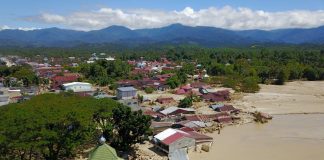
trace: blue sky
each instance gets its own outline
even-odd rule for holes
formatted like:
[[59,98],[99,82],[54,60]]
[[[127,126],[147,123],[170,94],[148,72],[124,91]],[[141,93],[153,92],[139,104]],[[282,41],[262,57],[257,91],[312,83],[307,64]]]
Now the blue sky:
[[[104,27],[104,24],[100,25],[97,27],[93,26],[87,27],[88,26],[80,27],[76,26],[77,24],[84,25],[77,22],[74,24],[65,23],[61,22],[57,23],[42,20],[36,17],[46,14],[59,15],[65,18],[68,16],[72,17],[74,13],[90,13],[95,12],[103,8],[120,9],[124,12],[128,12],[130,10],[144,9],[149,10],[160,10],[167,13],[175,10],[181,12],[185,7],[189,7],[197,12],[203,9],[207,9],[211,7],[222,8],[225,6],[229,6],[234,10],[242,7],[247,8],[253,11],[261,10],[268,13],[274,13],[300,10],[307,11],[317,11],[324,10],[324,0],[225,0],[149,0],[1,0],[0,11],[0,26],[8,26],[12,28],[25,27],[34,27],[38,28],[55,27],[85,29],[95,29]],[[148,27],[146,26],[139,26],[118,21],[114,21],[106,25],[110,25],[114,23],[118,23],[117,25],[123,24],[132,28]],[[235,25],[228,26],[219,24],[211,24],[210,26],[235,28]],[[323,21],[322,13],[315,13],[320,15],[318,21]],[[152,25],[157,26],[169,23],[160,23]],[[209,24],[201,22],[202,25]],[[297,19],[295,23],[301,21]],[[277,27],[268,27],[272,29]],[[214,19],[218,19],[217,15]],[[28,21],[25,17],[29,17]],[[314,27],[314,24],[309,25]],[[289,28],[291,25],[287,25]],[[312,15],[313,13],[307,14]]]

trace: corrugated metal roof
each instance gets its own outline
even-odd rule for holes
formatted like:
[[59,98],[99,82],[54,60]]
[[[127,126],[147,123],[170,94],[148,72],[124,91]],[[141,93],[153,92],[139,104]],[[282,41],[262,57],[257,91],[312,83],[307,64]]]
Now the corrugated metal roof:
[[231,105],[225,105],[222,107],[220,107],[215,110],[222,112],[223,112],[236,110],[236,108],[235,108]]
[[196,110],[192,108],[182,108],[174,107],[175,106],[171,107],[165,109],[161,111],[160,112],[165,115],[167,115],[174,112],[179,109],[184,111],[193,112]]
[[188,137],[195,139],[197,141],[203,140],[207,140],[212,141],[213,139],[213,138],[208,136],[195,131],[187,131],[186,133],[190,135]]
[[180,130],[185,132],[192,131],[196,131],[194,129],[187,127],[184,127],[180,128]]
[[215,110],[217,108],[219,108],[224,106],[224,104],[214,104],[210,106],[211,108]]
[[154,136],[154,138],[158,139],[158,140],[162,141],[166,138],[176,133],[177,131],[175,129],[169,128],[160,133]]
[[186,137],[194,139],[197,141],[212,141],[213,139],[213,138],[203,134],[199,133],[195,131],[191,131],[185,130],[187,129],[181,130],[173,129],[169,128],[160,133],[155,136],[154,137],[163,143],[167,145],[168,145],[184,137]]
[[202,114],[198,115],[185,115],[186,120],[195,121],[205,121],[203,122],[215,120],[218,118],[216,117],[225,116],[229,116],[229,114],[225,112],[221,112],[221,113],[212,114],[200,115]]
[[156,112],[160,110],[161,110],[161,106],[153,106],[152,109],[155,113]]
[[183,136],[185,135],[179,132],[175,132],[177,133],[173,134],[170,136],[164,139],[162,142],[163,143],[167,145],[168,145],[186,136]]
[[159,112],[163,113],[161,114],[167,115],[177,110],[179,108],[177,107],[170,107],[165,109]]
[[204,122],[200,121],[190,121],[200,127],[206,127],[206,124]]
[[171,127],[173,123],[171,122],[157,122],[153,121],[151,124],[152,129],[153,128],[166,127]]
[[183,125],[190,128],[194,128],[197,127],[202,128],[200,127],[194,123],[192,122],[194,121],[191,121],[186,123]]
[[90,85],[91,87],[91,84],[90,83],[82,82],[72,82],[70,83],[66,83],[62,85],[65,87],[75,85]]
[[117,90],[122,91],[135,91],[137,90],[133,87],[120,87],[118,88],[117,89]]

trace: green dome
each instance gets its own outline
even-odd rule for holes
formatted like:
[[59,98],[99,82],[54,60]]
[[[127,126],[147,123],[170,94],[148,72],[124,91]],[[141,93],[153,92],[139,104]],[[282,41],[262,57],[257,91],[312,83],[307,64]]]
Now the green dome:
[[89,158],[89,160],[122,160],[122,159],[118,157],[115,149],[108,145],[104,143],[104,144],[98,146],[93,150],[91,152]]

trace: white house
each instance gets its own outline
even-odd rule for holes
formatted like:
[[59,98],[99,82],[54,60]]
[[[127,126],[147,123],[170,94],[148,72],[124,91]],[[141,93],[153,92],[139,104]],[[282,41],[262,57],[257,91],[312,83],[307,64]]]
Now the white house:
[[110,56],[106,58],[105,59],[105,60],[110,61],[114,61],[115,59],[115,58]]
[[195,139],[189,136],[191,135],[183,131],[169,128],[170,129],[167,129],[154,136],[153,140],[154,142],[154,146],[159,149],[167,153],[170,153],[179,149],[183,149],[183,148],[187,149],[191,147],[195,146]]
[[88,92],[93,91],[92,85],[90,83],[82,82],[74,82],[70,83],[67,83],[63,84],[63,86],[64,90],[69,91],[67,90],[72,90],[74,92]]

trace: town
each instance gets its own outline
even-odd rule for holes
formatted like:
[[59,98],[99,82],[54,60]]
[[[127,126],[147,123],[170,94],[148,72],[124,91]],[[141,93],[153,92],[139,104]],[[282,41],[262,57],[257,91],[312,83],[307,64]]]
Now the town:
[[238,160],[324,160],[324,0],[257,0],[216,0],[168,0],[34,0],[30,1],[14,0],[2,0],[0,7],[0,160]]
[[[226,88],[219,84],[209,84],[210,77],[202,65],[194,62],[183,65],[162,57],[158,60],[151,61],[141,57],[136,60],[121,61],[103,53],[98,54],[94,53],[89,58],[83,60],[73,57],[64,58],[44,57],[38,55],[34,58],[24,58],[16,56],[9,56],[1,58],[2,63],[7,66],[1,70],[1,105],[5,105],[10,103],[23,103],[38,95],[51,93],[52,94],[59,94],[63,92],[68,92],[83,97],[92,97],[95,99],[113,99],[124,105],[129,107],[133,111],[140,111],[151,119],[150,124],[151,135],[144,144],[137,144],[137,149],[133,155],[127,155],[129,159],[133,156],[136,159],[188,159],[187,152],[208,152],[213,145],[214,141],[212,137],[206,135],[206,133],[218,132],[220,134],[222,128],[228,125],[250,123],[255,121],[259,121],[263,123],[272,118],[271,116],[265,113],[257,113],[236,108],[231,102],[236,95],[235,91],[231,88]],[[116,78],[115,83],[110,83],[111,80],[105,80],[109,75],[98,77],[96,72],[100,72],[100,68],[95,68],[95,64],[103,64],[107,66],[114,66],[117,62],[120,67],[125,67],[117,72],[116,66],[112,70],[116,76],[125,77],[124,72],[128,69],[130,79]],[[99,154],[111,154],[111,147],[100,147],[100,153],[92,152]],[[17,67],[12,75],[5,75],[5,68],[13,68]],[[107,137],[102,137],[101,141],[105,141]],[[118,157],[115,150],[115,155],[109,155]],[[101,155],[89,155],[92,156],[103,156]],[[147,148],[153,148],[151,151]],[[106,144],[101,142],[100,145]]]

